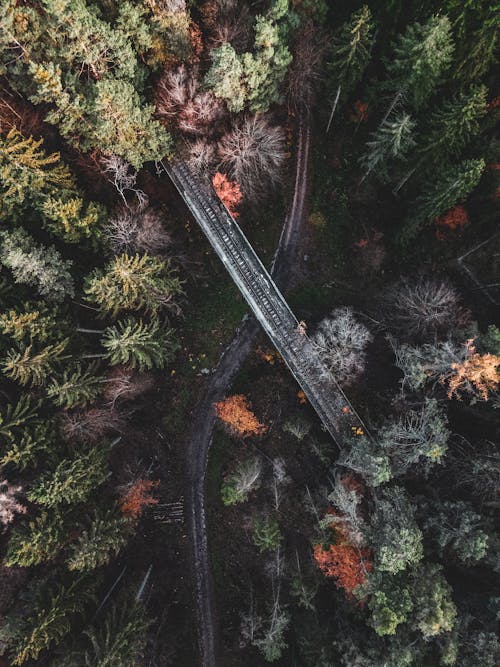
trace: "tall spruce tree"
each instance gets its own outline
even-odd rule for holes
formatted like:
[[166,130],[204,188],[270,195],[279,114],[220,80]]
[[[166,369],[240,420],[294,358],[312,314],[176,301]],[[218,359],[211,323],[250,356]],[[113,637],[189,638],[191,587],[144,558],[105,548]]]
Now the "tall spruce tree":
[[154,319],[147,323],[141,320],[138,322],[129,317],[106,329],[102,342],[103,347],[107,350],[111,365],[122,364],[141,370],[155,368],[163,368],[168,361],[170,361],[178,348],[173,329],[162,328],[158,320]]
[[58,343],[49,345],[37,351],[33,349],[32,345],[21,345],[19,350],[12,348],[7,352],[6,358],[3,364],[3,372],[9,377],[24,386],[28,385],[33,386],[43,386],[55,371],[55,367],[64,359],[68,357],[65,353],[68,343],[67,339]]
[[131,256],[123,253],[107,265],[104,271],[97,269],[88,277],[85,290],[88,300],[96,302],[102,311],[116,316],[121,310],[142,310],[155,315],[159,309],[178,310],[175,297],[182,293],[181,282],[172,269],[169,262],[148,254]]
[[408,113],[403,112],[392,116],[383,121],[376,131],[372,133],[371,138],[367,143],[367,150],[360,160],[361,164],[366,168],[364,178],[374,171],[381,180],[388,180],[388,170],[392,162],[404,159],[415,143],[413,133],[415,126],[415,122]]
[[425,105],[436,86],[440,83],[445,72],[451,63],[454,48],[450,20],[445,16],[432,16],[425,24],[415,23],[408,26],[405,33],[398,38],[393,47],[393,56],[387,63],[388,79],[383,87],[395,93],[390,111],[400,98],[404,97],[412,108],[418,111]]
[[65,369],[60,377],[53,377],[51,382],[47,388],[47,395],[53,402],[58,407],[69,409],[77,407],[83,407],[92,402],[96,399],[101,390],[104,378],[96,374],[98,368],[93,364],[84,369],[80,363],[76,363],[72,367]]
[[14,529],[9,540],[4,564],[9,567],[15,566],[28,567],[55,559],[62,549],[67,540],[69,527],[66,516],[55,509],[54,511],[43,511],[40,515],[33,519],[18,525]]
[[405,247],[417,234],[420,228],[428,221],[433,220],[456,204],[460,200],[466,198],[478,184],[485,168],[485,162],[481,159],[465,160],[459,163],[446,166],[439,172],[428,179],[422,187],[422,193],[414,202],[411,207],[412,211],[397,236],[397,242]]
[[101,485],[110,476],[109,464],[110,446],[102,444],[82,453],[78,452],[71,458],[61,460],[54,470],[44,473],[37,481],[34,486],[28,493],[28,498],[32,501],[46,507],[55,507],[59,505],[67,505],[85,501],[91,493]]
[[88,579],[76,579],[68,583],[60,582],[41,585],[36,593],[33,604],[22,617],[15,620],[15,625],[12,629],[9,643],[12,660],[11,664],[16,666],[24,664],[27,660],[36,660],[43,651],[59,644],[65,636],[69,634],[76,616],[83,613],[89,603],[95,599],[95,582]]
[[34,239],[21,229],[10,232],[4,231],[0,236],[0,260],[7,268],[11,269],[16,283],[22,283],[36,287],[40,295],[52,302],[61,302],[66,296],[73,297],[75,292],[70,270],[72,264],[72,260],[63,260],[59,252],[52,246],[48,247],[37,244]]
[[77,539],[71,546],[68,553],[67,566],[70,571],[89,571],[106,564],[119,553],[130,537],[133,528],[130,521],[116,513],[114,509],[97,512],[89,519],[89,524],[81,533]]

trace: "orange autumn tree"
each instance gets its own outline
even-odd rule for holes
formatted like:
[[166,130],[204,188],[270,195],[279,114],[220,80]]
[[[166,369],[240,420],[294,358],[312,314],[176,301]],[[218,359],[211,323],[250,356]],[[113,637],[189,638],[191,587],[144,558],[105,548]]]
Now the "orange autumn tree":
[[444,240],[446,236],[446,232],[451,232],[463,228],[469,221],[468,213],[464,206],[458,205],[447,211],[441,216],[435,220],[436,228],[437,226],[436,234],[437,240]]
[[239,215],[238,208],[241,203],[243,196],[239,184],[235,181],[230,181],[227,177],[227,175],[217,172],[212,179],[213,186],[217,194],[226,207],[230,214],[236,219]]
[[147,507],[158,504],[159,500],[153,497],[153,490],[159,485],[159,481],[155,481],[142,479],[137,479],[129,488],[124,495],[120,497],[119,502],[120,510],[122,515],[133,520],[137,520],[143,513]]
[[477,353],[472,339],[466,342],[467,348],[467,355],[463,362],[451,364],[451,368],[453,372],[447,379],[448,383],[448,396],[450,399],[454,397],[461,398],[462,394],[467,393],[477,396],[482,400],[488,400],[490,391],[494,391],[498,388],[500,381],[500,375],[498,371],[500,364],[500,357],[491,353],[481,354]]
[[338,586],[344,590],[348,595],[352,595],[354,590],[366,581],[367,574],[372,571],[373,567],[370,558],[370,550],[367,548],[361,548],[348,543],[337,543],[325,548],[321,543],[314,546],[314,557],[317,564],[324,575],[328,577],[334,577]]
[[243,395],[233,395],[215,404],[216,414],[224,423],[232,434],[242,438],[253,436],[261,435],[267,431],[267,427],[259,421],[253,412],[251,411],[248,399]]

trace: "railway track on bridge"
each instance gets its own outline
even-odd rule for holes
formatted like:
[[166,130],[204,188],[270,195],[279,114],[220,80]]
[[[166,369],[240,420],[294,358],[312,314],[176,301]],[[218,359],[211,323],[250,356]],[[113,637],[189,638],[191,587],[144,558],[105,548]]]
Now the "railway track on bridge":
[[191,171],[185,163],[173,162],[163,165],[169,176],[249,305],[257,319],[266,332],[299,384],[327,430],[341,448],[344,439],[360,429],[367,434],[365,426],[340,387],[322,361],[308,337],[300,331],[299,323],[269,273],[265,268],[238,225],[218,198],[209,182]]

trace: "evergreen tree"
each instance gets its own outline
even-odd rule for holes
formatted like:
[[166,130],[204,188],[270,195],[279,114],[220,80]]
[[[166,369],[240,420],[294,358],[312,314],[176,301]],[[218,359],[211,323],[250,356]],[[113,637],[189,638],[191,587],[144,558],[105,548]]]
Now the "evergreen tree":
[[329,122],[329,126],[341,95],[345,99],[352,91],[361,79],[370,59],[374,39],[373,32],[372,15],[368,5],[363,5],[360,9],[354,12],[348,21],[344,23],[333,38],[331,59],[329,63],[329,76],[335,91],[334,102]]
[[418,563],[423,558],[422,534],[415,521],[414,514],[414,508],[402,488],[392,487],[384,490],[377,499],[375,510],[371,523],[371,539],[375,549],[375,566],[377,570],[394,574],[404,570],[410,565]]
[[245,106],[246,98],[246,92],[243,77],[243,66],[238,55],[233,47],[229,43],[225,43],[218,48],[213,50],[210,55],[212,63],[210,68],[205,77],[205,84],[213,92],[216,97],[225,100],[230,111],[236,113],[241,112]]
[[0,459],[0,466],[12,465],[19,470],[23,471],[37,463],[43,453],[44,463],[53,462],[58,450],[55,425],[51,419],[45,417],[43,421],[39,423],[35,423],[32,427],[26,427],[19,433],[15,439],[11,440],[7,448],[2,452],[3,456]]
[[42,585],[37,593],[32,607],[27,614],[17,621],[11,640],[12,665],[21,665],[28,660],[36,660],[41,652],[58,644],[71,630],[73,621],[77,615],[82,614],[89,603],[95,599],[94,591],[95,583],[90,580],[77,579],[68,584],[62,583],[57,583]]
[[16,526],[11,534],[4,563],[9,567],[16,566],[27,567],[53,560],[63,548],[68,536],[68,527],[65,516],[57,511],[49,512],[44,511],[39,516],[32,520]]
[[346,448],[341,451],[338,461],[338,464],[346,467],[360,475],[365,479],[370,486],[377,487],[391,479],[392,475],[391,465],[388,456],[378,447],[366,437],[360,437],[355,439],[350,448]]
[[263,112],[267,111],[272,104],[280,100],[280,88],[285,78],[289,66],[292,60],[292,56],[286,43],[287,35],[286,25],[282,23],[288,13],[288,0],[274,0],[265,16],[256,16],[255,29],[255,52],[243,54],[242,61],[247,91],[247,100],[250,111]]
[[103,512],[98,512],[91,518],[89,526],[85,528],[70,548],[67,563],[68,569],[74,571],[88,571],[107,564],[123,548],[131,534],[131,524],[127,519],[119,515],[113,509]]
[[18,210],[22,210],[34,198],[55,195],[61,189],[71,189],[75,187],[73,178],[67,166],[62,164],[59,153],[48,154],[42,149],[43,139],[35,140],[31,137],[26,138],[14,127],[5,137],[0,137],[0,219],[5,219],[14,215]]
[[278,521],[274,518],[264,516],[262,517],[257,517],[252,524],[252,540],[261,552],[274,550],[278,548],[282,540],[282,536]]
[[52,108],[45,117],[48,122],[57,124],[61,133],[75,145],[85,150],[98,148],[107,152],[115,152],[138,168],[147,160],[160,159],[170,150],[170,136],[153,117],[153,107],[144,103],[140,95],[144,92],[145,74],[128,35],[120,29],[120,24],[111,25],[102,18],[95,5],[81,0],[47,0],[35,12],[30,6],[19,6],[15,0],[4,0],[3,29],[0,39],[4,54],[3,65],[8,77],[36,104],[51,104]]
[[143,606],[134,599],[126,602],[122,601],[113,605],[105,617],[104,622],[95,627],[85,631],[92,648],[85,651],[85,665],[96,667],[129,667],[138,663],[144,652],[146,641],[146,633],[152,622],[146,616]]
[[96,301],[102,311],[116,316],[121,310],[143,310],[154,315],[161,308],[173,310],[178,310],[175,300],[176,296],[182,293],[181,282],[170,267],[169,262],[156,257],[152,257],[147,254],[131,256],[123,254],[114,258],[112,262],[106,266],[104,271],[97,269],[88,277],[85,291],[89,300]]
[[367,142],[367,152],[361,157],[360,162],[366,169],[365,177],[375,169],[378,177],[382,180],[388,179],[388,168],[392,161],[404,159],[409,151],[415,144],[413,133],[415,122],[408,113],[400,113],[384,120],[371,136],[371,140]]
[[47,388],[47,395],[57,407],[68,409],[76,407],[83,407],[94,401],[100,392],[103,379],[101,376],[96,375],[96,368],[95,364],[89,366],[84,370],[79,362],[73,366],[64,370],[61,377],[52,378],[51,382]]
[[88,237],[97,233],[97,225],[101,222],[103,215],[103,207],[93,202],[85,203],[67,166],[62,163],[59,152],[48,154],[41,147],[44,139],[36,141],[31,137],[26,138],[14,128],[10,131],[5,139],[0,139],[0,218],[20,218],[25,208],[32,208],[40,214],[45,227],[68,242],[77,242],[82,237]]
[[0,238],[0,261],[13,272],[15,283],[23,283],[36,287],[39,294],[49,301],[60,302],[67,296],[74,297],[74,286],[70,271],[72,264],[71,260],[63,260],[60,254],[53,246],[47,247],[39,245],[23,230],[18,229],[12,232],[3,231]]
[[111,447],[100,445],[84,453],[77,453],[73,458],[62,460],[53,471],[43,474],[37,481],[35,485],[28,493],[28,497],[31,501],[47,507],[54,507],[60,505],[66,505],[85,501],[91,493],[107,479],[110,474],[108,461]]
[[434,503],[424,503],[421,508],[424,516],[423,528],[441,558],[452,558],[466,565],[473,565],[485,557],[488,550],[488,536],[482,528],[484,523],[480,515],[475,512],[470,504],[462,501],[444,501],[438,504]]
[[443,158],[458,157],[467,143],[480,131],[480,122],[487,112],[487,86],[473,86],[470,90],[461,92],[454,96],[451,100],[447,100],[431,115],[428,129],[425,135],[425,140],[420,149],[424,159],[439,163]]
[[427,182],[422,189],[422,194],[417,198],[412,207],[414,211],[405,222],[397,237],[398,243],[405,246],[415,237],[419,229],[426,221],[433,220],[456,204],[459,200],[467,197],[478,184],[480,180],[485,167],[485,162],[481,159],[475,160],[465,160],[457,164],[449,165]]
[[28,385],[33,386],[43,386],[46,382],[48,378],[54,371],[54,366],[67,357],[64,353],[68,344],[68,339],[56,344],[49,345],[37,352],[33,350],[32,345],[27,346],[21,345],[19,352],[12,348],[8,351],[7,356],[3,364],[3,371],[9,377],[24,386]]
[[41,401],[33,405],[30,397],[26,395],[22,395],[19,399],[16,405],[8,404],[6,408],[0,414],[0,436],[5,439],[12,440],[18,436],[21,429],[38,420],[38,415],[37,411],[41,405]]
[[397,94],[390,108],[392,109],[397,99],[403,95],[414,110],[419,111],[428,100],[434,89],[439,83],[444,73],[450,65],[454,49],[450,20],[445,16],[433,16],[424,24],[416,23],[407,27],[405,34],[400,35],[394,46],[394,55],[387,63],[387,71],[389,76],[385,86]]
[[257,16],[255,22],[255,34],[254,51],[244,53],[240,57],[229,43],[225,43],[211,52],[212,64],[205,78],[205,83],[215,96],[225,100],[230,111],[241,112],[247,105],[251,111],[262,112],[267,111],[272,104],[280,100],[280,87],[284,80],[292,58],[286,42],[288,35],[287,15],[288,9],[288,0],[274,0],[266,14]]
[[124,364],[140,370],[155,368],[163,368],[173,357],[178,348],[173,329],[162,328],[158,320],[154,319],[146,325],[142,320],[138,322],[129,317],[106,329],[102,342],[103,346],[107,351],[111,365]]
[[43,304],[36,305],[25,302],[22,309],[12,309],[0,315],[0,329],[4,335],[9,336],[17,342],[31,343],[36,340],[39,343],[44,343],[56,335],[61,328],[61,319],[58,315],[56,308],[46,306]]

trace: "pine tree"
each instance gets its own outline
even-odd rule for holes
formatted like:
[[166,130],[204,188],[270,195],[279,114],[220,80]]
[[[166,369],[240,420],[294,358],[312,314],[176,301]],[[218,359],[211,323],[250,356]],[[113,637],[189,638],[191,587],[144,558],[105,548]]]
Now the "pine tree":
[[61,327],[61,319],[57,313],[57,309],[40,304],[36,305],[28,303],[24,303],[22,309],[16,310],[12,309],[0,315],[0,329],[4,335],[9,336],[17,342],[31,343],[35,341],[39,343],[44,343],[54,336]]
[[36,141],[31,137],[26,138],[14,128],[9,133],[4,140],[0,139],[0,219],[7,217],[20,218],[23,211],[27,208],[32,208],[40,214],[45,227],[67,242],[77,242],[83,237],[89,237],[97,234],[97,226],[102,221],[104,209],[101,205],[94,202],[85,203],[68,168],[61,160],[59,152],[48,154],[41,147],[44,139]]
[[412,207],[414,211],[405,222],[397,237],[398,243],[405,246],[416,236],[421,226],[426,222],[434,219],[453,206],[461,199],[466,198],[478,184],[480,180],[485,167],[485,162],[481,159],[465,160],[457,164],[449,165],[427,182],[422,189],[423,193],[417,198]]
[[102,206],[94,202],[85,203],[81,197],[61,196],[57,197],[47,197],[41,205],[40,210],[46,222],[46,226],[54,235],[58,236],[68,243],[77,243],[83,238],[95,237],[99,235],[98,226],[103,219],[104,210]]
[[32,400],[28,395],[22,395],[19,399],[16,405],[8,404],[6,408],[0,415],[0,436],[5,439],[11,440],[17,437],[21,429],[38,420],[38,415],[37,411],[40,407],[41,401],[33,405]]
[[459,156],[464,147],[480,131],[480,122],[487,112],[487,86],[474,86],[467,91],[463,91],[454,96],[451,100],[446,100],[430,117],[428,130],[425,135],[425,142],[419,150],[425,159],[438,162],[445,158]]
[[89,300],[97,302],[102,311],[116,316],[121,310],[143,310],[154,315],[160,309],[179,310],[174,298],[182,293],[181,282],[168,262],[157,257],[122,254],[107,265],[104,271],[97,269],[88,277],[85,290]]
[[452,589],[442,574],[442,568],[438,565],[431,563],[418,565],[411,580],[411,586],[414,608],[412,623],[421,633],[425,640],[452,630],[455,623],[457,611],[452,599]]
[[131,599],[113,604],[102,623],[95,627],[84,631],[92,647],[85,652],[85,664],[94,667],[128,667],[139,663],[145,649],[146,633],[152,622],[146,616],[143,606],[135,600]]
[[409,151],[415,144],[413,133],[415,122],[408,113],[404,112],[385,119],[371,136],[371,140],[367,142],[367,152],[361,157],[360,162],[366,169],[365,178],[376,168],[377,176],[382,180],[386,180],[388,176],[388,168],[392,161],[404,159]]
[[68,569],[74,571],[86,571],[93,570],[106,564],[115,556],[116,556],[129,539],[131,532],[131,524],[125,517],[118,515],[114,509],[103,512],[97,512],[90,520],[89,526],[85,528],[70,548],[67,563]]
[[344,23],[333,38],[331,62],[329,62],[330,78],[335,91],[334,102],[328,126],[330,126],[336,107],[341,96],[345,99],[350,94],[362,77],[369,61],[374,40],[373,32],[372,15],[369,6],[365,5],[353,13],[348,21]]
[[67,166],[62,163],[59,152],[48,154],[42,149],[43,139],[35,140],[31,137],[26,138],[14,127],[5,138],[0,138],[0,219],[5,219],[14,215],[18,209],[22,210],[33,198],[55,195],[61,189],[73,189],[75,186],[73,178]]
[[88,580],[77,579],[68,584],[62,583],[54,583],[44,586],[38,591],[31,609],[18,623],[12,642],[11,650],[13,657],[11,665],[21,665],[29,659],[37,659],[41,652],[58,644],[71,630],[73,621],[77,615],[82,614],[89,603],[95,599],[95,582]]
[[9,465],[14,466],[17,470],[23,471],[32,466],[37,464],[42,454],[44,463],[48,462],[53,463],[54,459],[58,452],[55,424],[49,418],[45,417],[43,422],[34,424],[31,428],[26,427],[11,441],[0,459],[0,466],[5,466]]
[[104,380],[103,377],[96,375],[96,365],[92,364],[85,369],[78,363],[73,366],[64,370],[62,376],[53,378],[47,389],[47,395],[53,402],[58,407],[69,409],[77,407],[84,407],[89,403],[93,402],[101,391],[101,386]]
[[211,51],[210,55],[212,63],[210,68],[205,77],[205,84],[214,94],[218,98],[225,100],[230,111],[236,113],[241,112],[245,106],[246,98],[246,94],[243,77],[243,66],[234,48],[229,43],[225,43],[218,48]]
[[3,364],[3,372],[10,378],[18,382],[24,386],[28,385],[33,386],[43,386],[49,377],[53,374],[55,365],[67,357],[64,353],[68,344],[68,339],[56,344],[46,346],[37,352],[33,350],[32,345],[25,346],[21,344],[19,352],[12,347],[7,353],[6,359]]
[[68,527],[66,517],[57,511],[48,512],[44,511],[37,518],[16,526],[11,534],[4,563],[9,567],[17,566],[28,567],[52,560],[57,556],[62,549],[68,537]]
[[285,78],[289,66],[292,60],[292,56],[286,43],[287,33],[286,27],[281,20],[286,18],[288,10],[288,0],[274,0],[266,15],[256,16],[254,53],[245,53],[242,57],[242,62],[247,92],[247,102],[250,110],[256,112],[266,112],[272,104],[280,101],[280,88]]
[[44,297],[49,301],[60,302],[67,296],[74,297],[74,286],[70,271],[72,264],[71,260],[63,260],[58,251],[52,246],[48,247],[39,245],[23,230],[18,229],[12,232],[3,231],[0,238],[0,260],[6,267],[11,269],[16,283],[23,283],[36,287],[40,295]]
[[433,16],[424,24],[416,23],[408,26],[405,33],[399,37],[394,46],[394,55],[387,64],[388,79],[384,87],[396,92],[396,96],[391,106],[391,111],[398,98],[405,97],[412,108],[418,111],[424,106],[435,88],[441,80],[443,74],[450,65],[454,49],[450,20],[445,16]]
[[55,507],[59,505],[67,505],[85,501],[91,493],[107,479],[110,474],[108,461],[110,453],[110,446],[99,445],[84,453],[76,453],[73,458],[62,460],[54,470],[43,474],[28,493],[29,500],[46,507]]
[[163,368],[167,362],[171,360],[178,348],[173,329],[162,328],[158,320],[154,319],[146,325],[142,320],[138,322],[129,317],[120,321],[116,325],[107,328],[101,342],[109,356],[109,360],[112,365],[125,364],[133,368],[137,368],[141,371],[153,368]]

